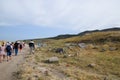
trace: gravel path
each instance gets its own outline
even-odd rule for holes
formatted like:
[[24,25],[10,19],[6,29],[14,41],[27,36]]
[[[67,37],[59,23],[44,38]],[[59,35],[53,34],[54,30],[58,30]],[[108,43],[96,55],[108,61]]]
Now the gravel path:
[[0,64],[0,80],[16,80],[13,75],[13,73],[17,71],[18,67],[19,64],[23,62],[24,62],[24,56],[26,53],[27,51],[28,53],[27,49],[28,51],[28,47],[26,47],[26,49],[25,47],[21,53],[18,53],[18,56],[12,56],[12,60],[8,61],[9,62],[5,61],[1,63]]

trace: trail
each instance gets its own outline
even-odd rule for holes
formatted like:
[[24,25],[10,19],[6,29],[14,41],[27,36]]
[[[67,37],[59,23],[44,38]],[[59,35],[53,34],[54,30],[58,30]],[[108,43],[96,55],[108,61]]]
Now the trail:
[[20,52],[19,51],[18,56],[12,56],[12,60],[11,60],[7,62],[8,61],[2,61],[4,62],[0,63],[0,80],[16,80],[14,76],[13,77],[13,73],[17,71],[18,67],[18,65],[22,63],[23,61],[24,63],[25,58],[24,60],[24,56],[28,53],[25,53],[29,51],[27,51],[28,49],[28,47],[25,47],[22,52]]

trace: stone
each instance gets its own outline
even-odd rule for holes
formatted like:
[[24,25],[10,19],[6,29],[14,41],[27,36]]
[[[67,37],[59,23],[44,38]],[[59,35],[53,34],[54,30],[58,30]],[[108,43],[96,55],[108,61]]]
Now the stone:
[[71,44],[70,43],[66,43],[65,46],[70,46]]
[[88,67],[94,68],[96,65],[97,64],[92,63],[87,65],[89,66]]
[[36,68],[41,72],[44,73],[46,73],[44,72],[48,70],[44,67],[40,67]]
[[49,64],[50,63],[59,62],[59,61],[58,57],[52,57],[48,59]]
[[80,43],[77,45],[81,48],[86,48],[86,44],[84,43]]
[[105,52],[106,51],[103,47],[100,51],[101,52]]
[[64,53],[64,52],[63,48],[57,48],[55,52],[58,53]]
[[110,47],[109,49],[110,51],[114,51],[118,49],[114,47]]

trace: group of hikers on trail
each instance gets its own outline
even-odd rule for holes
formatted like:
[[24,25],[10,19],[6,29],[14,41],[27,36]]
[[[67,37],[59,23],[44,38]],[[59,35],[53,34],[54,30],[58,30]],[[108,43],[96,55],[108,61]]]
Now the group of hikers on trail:
[[[25,46],[25,43],[24,42],[16,41],[15,43],[11,42],[13,43],[9,42],[8,41],[5,45],[4,41],[0,47],[0,64],[3,60],[4,62],[7,56],[7,61],[11,60],[11,59],[13,55],[17,56],[19,51],[20,53]],[[34,54],[35,46],[34,42],[35,41],[31,40],[28,45],[29,45],[30,50],[30,54]]]
[[6,60],[6,56],[7,57],[7,61],[11,60],[11,59],[13,55],[17,56],[18,55],[18,51],[20,51],[21,53],[21,51],[24,46],[24,44],[19,42],[19,41],[14,42],[16,43],[10,42],[4,43],[4,41],[0,47],[0,64],[1,62]]

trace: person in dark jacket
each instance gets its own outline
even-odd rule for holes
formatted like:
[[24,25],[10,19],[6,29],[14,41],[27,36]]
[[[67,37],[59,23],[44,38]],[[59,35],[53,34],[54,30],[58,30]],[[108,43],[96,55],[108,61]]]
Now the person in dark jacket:
[[14,45],[15,55],[16,57],[18,54],[18,50],[19,46],[18,48],[19,45],[20,44],[16,41]]
[[32,39],[29,43],[30,53],[31,55],[33,53],[34,54],[35,45],[33,40]]
[[5,50],[7,54],[7,61],[11,60],[11,53],[12,49],[10,43],[7,43],[6,46]]

